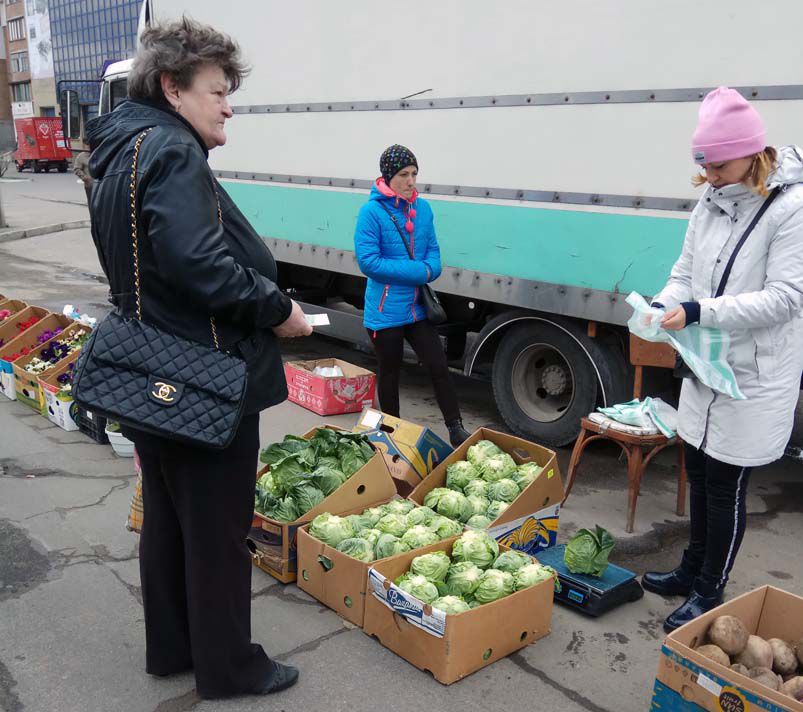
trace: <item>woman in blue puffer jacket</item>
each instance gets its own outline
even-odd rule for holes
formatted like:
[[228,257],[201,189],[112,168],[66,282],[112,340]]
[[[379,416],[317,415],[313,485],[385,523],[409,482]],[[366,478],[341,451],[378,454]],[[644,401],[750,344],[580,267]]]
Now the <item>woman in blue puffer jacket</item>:
[[[355,233],[355,250],[360,269],[368,278],[365,295],[364,322],[372,341],[378,361],[378,394],[382,412],[399,417],[399,379],[403,355],[404,339],[408,341],[431,376],[437,401],[442,412],[452,446],[460,445],[469,435],[463,428],[456,391],[449,372],[445,353],[434,325],[428,321],[420,297],[420,287],[437,279],[441,273],[440,253],[434,229],[432,210],[426,201],[418,197],[416,186],[418,163],[411,150],[397,144],[385,150],[380,159],[381,176],[372,188],[369,200],[360,210]],[[408,252],[399,230],[403,230],[413,255]]]

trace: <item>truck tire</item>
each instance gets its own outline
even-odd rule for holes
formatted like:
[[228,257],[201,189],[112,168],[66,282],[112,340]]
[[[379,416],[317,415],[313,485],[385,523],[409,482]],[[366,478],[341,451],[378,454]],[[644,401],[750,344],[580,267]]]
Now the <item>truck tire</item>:
[[42,169],[42,168],[38,160],[34,160],[33,163],[33,172],[39,174],[37,173],[41,173]]
[[494,395],[501,416],[509,428],[519,435],[543,444],[558,447],[574,442],[579,432],[581,418],[593,412],[601,399],[600,379],[605,391],[605,401],[610,405],[627,399],[624,378],[623,356],[590,338],[580,327],[570,322],[529,321],[512,327],[504,336],[494,357],[492,376]]
[[58,172],[61,173],[66,173],[68,169],[67,161],[63,161],[58,164]]

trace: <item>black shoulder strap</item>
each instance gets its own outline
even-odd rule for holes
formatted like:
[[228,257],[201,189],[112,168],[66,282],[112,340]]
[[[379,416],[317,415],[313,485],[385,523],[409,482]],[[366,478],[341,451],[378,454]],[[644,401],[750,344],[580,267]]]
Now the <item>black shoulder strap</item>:
[[776,198],[781,191],[781,186],[776,186],[761,206],[736,245],[730,257],[723,273],[717,290],[714,296],[719,297],[723,295],[726,286],[734,263],[737,256],[743,245],[761,218]]
[[385,211],[393,222],[402,240],[405,245],[406,250],[410,259],[415,259],[413,254],[409,243],[405,237],[395,217],[387,207],[381,202],[379,204]]

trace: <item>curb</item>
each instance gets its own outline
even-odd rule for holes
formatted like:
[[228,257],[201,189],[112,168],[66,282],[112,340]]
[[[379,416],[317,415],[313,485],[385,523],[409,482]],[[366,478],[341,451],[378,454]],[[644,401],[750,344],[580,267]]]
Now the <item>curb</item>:
[[91,226],[91,221],[88,219],[62,223],[0,232],[0,244],[7,242],[73,229],[86,228]]

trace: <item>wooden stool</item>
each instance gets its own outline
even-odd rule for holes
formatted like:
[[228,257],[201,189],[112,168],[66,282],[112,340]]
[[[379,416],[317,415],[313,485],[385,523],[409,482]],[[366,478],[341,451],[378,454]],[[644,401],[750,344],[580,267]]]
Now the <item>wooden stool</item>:
[[[564,503],[570,494],[583,452],[590,443],[599,440],[608,440],[616,443],[626,455],[628,464],[628,502],[626,532],[633,533],[635,513],[642,478],[647,466],[657,453],[671,445],[678,445],[678,457],[679,467],[676,512],[680,516],[685,515],[686,475],[683,441],[678,437],[668,438],[660,434],[648,435],[635,435],[598,424],[584,417],[581,421],[581,431],[573,449],[568,470]],[[630,361],[635,366],[634,399],[642,399],[643,366],[674,367],[675,353],[669,345],[649,343],[631,335],[630,350]]]

